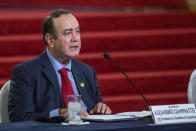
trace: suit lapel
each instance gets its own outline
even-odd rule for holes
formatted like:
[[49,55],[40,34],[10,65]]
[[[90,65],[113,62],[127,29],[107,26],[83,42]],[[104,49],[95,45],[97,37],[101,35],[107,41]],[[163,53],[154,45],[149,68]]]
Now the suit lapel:
[[91,110],[93,108],[92,105],[91,100],[88,93],[89,93],[89,89],[88,91],[89,86],[86,80],[82,74],[82,73],[78,67],[77,69],[77,64],[74,63],[74,59],[72,63],[72,72],[77,88],[79,93],[82,97],[82,99],[84,103],[87,107],[87,109]]
[[63,100],[59,86],[56,73],[52,65],[52,64],[49,59],[47,55],[46,51],[44,51],[41,56],[42,64],[42,71],[45,76],[52,85],[54,89],[57,94],[60,94],[61,100],[61,104],[64,105],[63,102]]

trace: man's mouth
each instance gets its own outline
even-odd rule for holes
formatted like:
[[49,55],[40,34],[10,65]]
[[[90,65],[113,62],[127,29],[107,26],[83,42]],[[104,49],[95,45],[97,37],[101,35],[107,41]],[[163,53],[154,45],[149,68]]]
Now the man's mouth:
[[78,46],[71,46],[70,49],[78,49],[80,47]]

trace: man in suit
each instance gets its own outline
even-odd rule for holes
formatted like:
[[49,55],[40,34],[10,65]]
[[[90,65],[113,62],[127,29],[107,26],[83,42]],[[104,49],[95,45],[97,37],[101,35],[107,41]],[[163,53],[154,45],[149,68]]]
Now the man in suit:
[[68,10],[60,9],[56,9],[51,12],[44,20],[42,26],[43,38],[46,48],[41,55],[31,60],[24,62],[20,64],[16,65],[12,72],[8,107],[10,120],[13,121],[43,120],[49,120],[54,117],[59,116],[67,118],[68,117],[67,106],[64,102],[65,98],[61,91],[64,89],[62,81],[62,76],[60,70],[66,68],[71,87],[74,94],[75,95],[81,94],[82,98],[82,102],[81,103],[82,107],[81,116],[84,117],[89,114],[111,114],[111,110],[107,105],[103,103],[100,92],[99,86],[97,81],[96,72],[89,66],[73,58],[78,57],[81,48],[80,31],[79,24],[77,20]]

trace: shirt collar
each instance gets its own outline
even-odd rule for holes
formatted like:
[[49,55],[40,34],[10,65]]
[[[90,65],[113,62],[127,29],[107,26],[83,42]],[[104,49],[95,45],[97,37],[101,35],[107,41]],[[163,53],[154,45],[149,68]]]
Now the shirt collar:
[[59,62],[59,61],[54,58],[48,50],[48,48],[46,48],[46,50],[48,57],[52,64],[56,72],[57,71],[58,71],[63,68],[67,68],[70,72],[71,70],[71,60],[67,62],[69,63],[65,65],[64,65]]

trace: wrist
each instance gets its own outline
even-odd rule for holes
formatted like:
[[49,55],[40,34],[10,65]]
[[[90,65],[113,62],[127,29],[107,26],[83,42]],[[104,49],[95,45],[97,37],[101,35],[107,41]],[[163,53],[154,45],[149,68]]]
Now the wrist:
[[59,108],[59,116],[64,116],[62,117],[68,118],[68,112],[67,108]]

